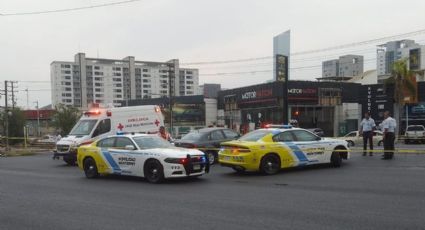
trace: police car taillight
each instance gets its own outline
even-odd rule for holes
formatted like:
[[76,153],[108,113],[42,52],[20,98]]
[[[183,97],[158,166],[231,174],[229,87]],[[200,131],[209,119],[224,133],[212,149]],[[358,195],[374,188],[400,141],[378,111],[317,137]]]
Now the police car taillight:
[[160,108],[161,107],[155,106],[155,109],[154,109],[156,113],[159,113],[161,111]]
[[112,116],[112,112],[111,111],[107,111],[106,114],[108,117]]

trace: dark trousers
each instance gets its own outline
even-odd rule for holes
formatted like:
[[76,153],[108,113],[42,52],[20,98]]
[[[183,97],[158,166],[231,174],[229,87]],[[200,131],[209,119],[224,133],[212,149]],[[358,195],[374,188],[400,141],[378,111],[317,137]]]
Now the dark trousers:
[[384,150],[392,150],[390,151],[384,151],[384,158],[388,159],[392,159],[394,154],[395,146],[394,148],[395,134],[392,132],[387,132],[386,134],[385,132],[384,143]]
[[[363,133],[363,145],[364,155],[366,155],[367,151],[366,152],[367,148],[367,143],[369,140],[369,149],[372,150],[373,150],[373,132],[371,131],[366,131],[364,132]],[[372,152],[369,153],[372,155]]]

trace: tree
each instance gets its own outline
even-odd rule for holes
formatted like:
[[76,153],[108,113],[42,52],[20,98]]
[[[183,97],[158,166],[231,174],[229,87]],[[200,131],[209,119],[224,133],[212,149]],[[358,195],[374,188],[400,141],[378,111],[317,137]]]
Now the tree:
[[416,78],[416,72],[409,70],[408,65],[408,59],[402,59],[394,62],[392,68],[392,72],[391,77],[386,80],[385,85],[393,85],[394,89],[395,111],[399,111],[396,118],[400,125],[402,110],[406,103],[406,96],[408,96],[410,101],[416,101],[417,97]]
[[[14,108],[12,109],[8,109],[8,114],[7,112],[8,117],[9,137],[21,137],[21,138],[25,135],[23,130],[26,123],[26,119],[24,114],[22,110],[18,108]],[[1,116],[1,122],[3,130],[5,130],[5,119],[6,113],[2,113]],[[8,141],[10,144],[14,144],[19,143],[23,141],[23,139],[12,139]]]
[[55,112],[53,116],[53,124],[59,131],[62,136],[69,134],[69,133],[78,120],[81,115],[80,111],[75,107],[63,105],[64,104],[60,104],[55,107]]

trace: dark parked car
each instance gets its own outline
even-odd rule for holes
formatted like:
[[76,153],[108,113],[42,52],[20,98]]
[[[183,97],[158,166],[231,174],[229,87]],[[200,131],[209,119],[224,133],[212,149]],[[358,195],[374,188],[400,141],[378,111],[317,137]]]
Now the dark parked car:
[[190,132],[174,143],[176,147],[193,148],[197,148],[207,153],[210,164],[214,164],[217,160],[218,154],[218,150],[220,147],[220,143],[227,141],[234,140],[240,137],[238,133],[230,129],[224,128],[202,128],[204,129],[195,130]]
[[312,129],[307,129],[312,132],[318,136],[320,137],[324,137],[324,131],[320,128],[310,128]]

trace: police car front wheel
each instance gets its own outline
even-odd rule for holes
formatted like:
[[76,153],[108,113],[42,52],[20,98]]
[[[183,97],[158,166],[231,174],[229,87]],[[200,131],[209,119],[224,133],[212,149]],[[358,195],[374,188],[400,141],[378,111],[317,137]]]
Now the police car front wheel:
[[96,164],[93,158],[88,158],[84,160],[83,166],[86,177],[90,179],[95,178],[97,178],[99,175]]
[[158,160],[152,159],[145,163],[144,170],[145,177],[148,182],[153,183],[160,183],[164,180],[164,176],[163,167],[161,163]]

